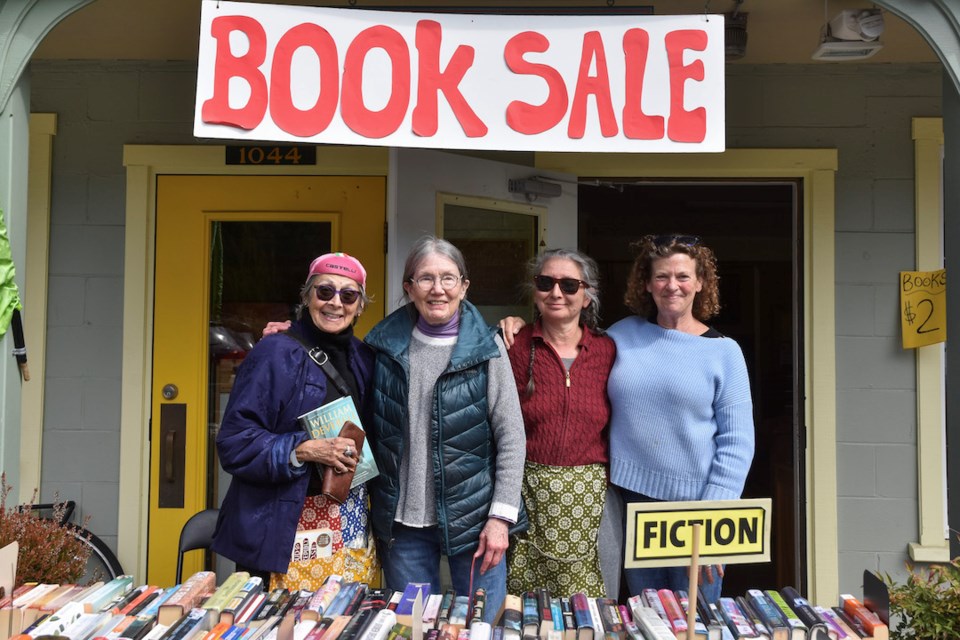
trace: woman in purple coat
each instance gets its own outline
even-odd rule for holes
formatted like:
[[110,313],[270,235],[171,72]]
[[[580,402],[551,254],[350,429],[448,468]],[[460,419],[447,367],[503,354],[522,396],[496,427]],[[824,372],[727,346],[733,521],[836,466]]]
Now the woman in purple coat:
[[[347,581],[370,582],[378,570],[367,520],[367,494],[365,484],[353,488],[342,505],[321,493],[320,464],[341,473],[356,467],[359,454],[352,440],[344,438],[309,439],[296,418],[345,395],[351,396],[363,422],[372,372],[372,351],[353,335],[353,325],[368,301],[365,291],[366,273],[360,262],[344,253],[330,253],[313,260],[302,289],[298,317],[286,333],[266,337],[253,348],[240,367],[216,440],[221,465],[233,477],[222,505],[212,547],[213,551],[237,562],[237,568],[265,578],[270,574],[273,587],[316,589],[328,574],[339,574]],[[340,378],[332,381],[319,363],[327,359]]]

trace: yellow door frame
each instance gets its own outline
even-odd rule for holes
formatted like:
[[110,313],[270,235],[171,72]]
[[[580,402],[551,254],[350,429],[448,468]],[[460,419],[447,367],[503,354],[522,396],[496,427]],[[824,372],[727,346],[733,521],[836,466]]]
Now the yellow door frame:
[[127,170],[124,281],[123,377],[121,391],[121,414],[119,512],[117,554],[126,571],[142,581],[146,575],[146,566],[149,502],[150,449],[148,439],[151,408],[153,315],[156,208],[156,177],[165,174],[196,175],[275,175],[386,176],[388,172],[388,149],[323,147],[318,153],[317,164],[310,166],[228,166],[224,164],[225,148],[221,146],[124,145],[124,164]]

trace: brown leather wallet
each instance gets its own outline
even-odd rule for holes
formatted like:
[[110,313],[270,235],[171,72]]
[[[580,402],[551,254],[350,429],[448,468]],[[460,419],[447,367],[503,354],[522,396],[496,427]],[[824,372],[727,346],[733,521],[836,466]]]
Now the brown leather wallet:
[[[340,504],[346,502],[355,472],[355,467],[338,475],[332,466],[325,466],[322,478],[322,493]],[[354,454],[358,460],[362,449],[365,437],[364,431],[352,421],[346,421],[340,431],[339,437],[348,438],[354,440]]]

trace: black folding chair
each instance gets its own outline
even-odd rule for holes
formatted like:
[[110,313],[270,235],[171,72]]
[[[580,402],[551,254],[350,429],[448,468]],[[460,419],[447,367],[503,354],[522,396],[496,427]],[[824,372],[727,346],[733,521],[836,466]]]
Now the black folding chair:
[[206,509],[188,518],[181,531],[179,541],[176,574],[178,583],[182,582],[182,571],[184,554],[189,551],[199,549],[209,549],[212,543],[213,536],[219,513],[219,509]]

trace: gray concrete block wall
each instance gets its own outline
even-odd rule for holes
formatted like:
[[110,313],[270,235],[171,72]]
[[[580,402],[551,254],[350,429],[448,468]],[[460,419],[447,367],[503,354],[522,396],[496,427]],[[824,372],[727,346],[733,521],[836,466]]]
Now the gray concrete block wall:
[[[727,86],[727,148],[820,147],[840,149],[836,188],[837,406],[840,591],[859,592],[863,568],[902,573],[907,544],[916,540],[916,421],[913,355],[899,349],[895,272],[913,267],[913,152],[909,118],[940,115],[941,71],[937,65],[813,64],[729,67]],[[33,111],[59,114],[59,132],[55,140],[51,239],[48,368],[42,487],[44,498],[56,492],[77,500],[92,529],[112,543],[116,530],[118,465],[124,192],[123,143],[191,144],[194,68],[188,63],[135,63],[40,62],[31,66]]]
[[[911,117],[940,115],[942,76],[937,66],[829,64],[823,65],[730,67],[727,99],[728,147],[833,147],[838,149],[835,233],[836,266],[838,525],[840,592],[861,592],[864,568],[903,576],[908,543],[918,541],[915,363],[913,352],[901,349],[899,332],[897,272],[915,268],[913,144],[911,137]],[[760,95],[762,110],[754,103]]]
[[142,63],[36,62],[31,65],[32,111],[58,114],[58,131],[54,141],[50,241],[47,370],[45,402],[41,500],[72,499],[78,503],[77,522],[89,517],[88,527],[115,549],[118,521],[119,459],[125,198],[125,170],[122,164],[122,147],[128,143],[192,144],[192,110],[196,67],[180,63]]

